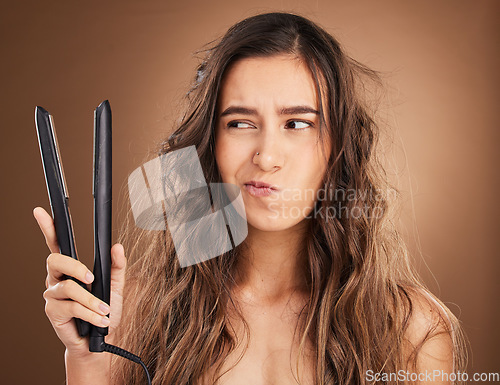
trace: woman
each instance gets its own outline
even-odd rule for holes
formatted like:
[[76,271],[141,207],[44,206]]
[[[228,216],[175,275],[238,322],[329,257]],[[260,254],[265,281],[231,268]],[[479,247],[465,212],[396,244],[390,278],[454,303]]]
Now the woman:
[[407,254],[388,217],[387,185],[374,152],[378,129],[361,93],[366,80],[377,80],[376,74],[347,56],[333,37],[312,22],[300,16],[283,13],[273,13],[254,16],[233,25],[218,43],[208,50],[187,98],[187,111],[179,127],[161,147],[162,154],[195,144],[207,181],[231,183],[241,188],[248,224],[248,236],[242,244],[218,257],[183,269],[179,264],[169,232],[145,232],[131,227],[122,237],[125,248],[131,255],[126,275],[124,249],[119,243],[112,248],[112,295],[110,308],[72,282],[60,280],[64,273],[90,284],[92,276],[83,264],[59,255],[51,217],[39,207],[34,212],[52,253],[47,261],[46,313],[66,348],[67,378],[73,383],[144,383],[142,368],[125,360],[88,352],[87,341],[78,337],[71,317],[81,318],[99,326],[111,325],[107,341],[133,352],[143,359],[158,384],[344,384],[426,382],[425,373],[443,373],[432,383],[451,383],[446,376],[463,367],[462,338],[458,322],[451,312],[424,288],[409,265]]

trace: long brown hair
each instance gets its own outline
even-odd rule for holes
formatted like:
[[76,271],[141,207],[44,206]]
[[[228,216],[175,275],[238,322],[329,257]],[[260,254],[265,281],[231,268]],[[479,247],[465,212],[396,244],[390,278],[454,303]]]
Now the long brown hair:
[[[366,371],[396,373],[400,369],[416,368],[416,358],[423,343],[434,335],[439,323],[453,338],[455,371],[464,367],[463,339],[458,320],[441,302],[427,291],[410,266],[408,253],[389,216],[392,204],[386,193],[391,190],[375,151],[379,132],[373,113],[364,100],[362,91],[366,80],[379,80],[376,73],[346,55],[337,41],[323,29],[304,17],[286,13],[268,13],[250,17],[232,26],[222,38],[203,50],[204,56],[186,98],[186,112],[174,132],[159,148],[160,155],[195,144],[207,182],[222,182],[214,156],[217,98],[225,71],[231,63],[244,58],[289,54],[297,56],[307,64],[316,82],[322,121],[320,132],[321,140],[330,140],[332,147],[321,196],[313,211],[305,247],[308,263],[309,300],[301,312],[300,335],[300,352],[310,340],[315,348],[315,384],[366,384]],[[245,243],[218,257],[186,268],[180,267],[169,231],[144,231],[134,227],[132,222],[121,238],[129,255],[124,311],[119,331],[120,345],[140,356],[154,375],[154,384],[194,384],[213,366],[220,370],[225,357],[238,343],[228,320],[227,313],[235,278],[235,263],[245,247]],[[410,345],[405,335],[417,298],[426,298],[443,320],[431,325],[420,344]],[[138,384],[144,381],[140,366],[118,359],[113,362],[113,378],[128,384]],[[323,112],[323,99],[327,108]]]

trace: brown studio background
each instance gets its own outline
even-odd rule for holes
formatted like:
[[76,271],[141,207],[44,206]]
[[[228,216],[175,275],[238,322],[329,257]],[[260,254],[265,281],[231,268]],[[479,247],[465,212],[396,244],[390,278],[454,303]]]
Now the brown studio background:
[[123,190],[128,174],[145,160],[147,151],[170,130],[178,113],[178,101],[188,86],[197,61],[191,53],[218,36],[237,20],[264,11],[283,10],[297,12],[315,20],[337,37],[352,56],[374,68],[386,72],[391,105],[386,106],[387,121],[394,129],[396,176],[403,190],[402,215],[406,236],[417,265],[429,286],[461,319],[472,345],[468,372],[499,372],[499,272],[497,191],[499,186],[496,153],[500,142],[496,109],[498,103],[499,33],[496,21],[500,3],[493,1],[354,1],[244,1],[172,1],[78,2],[58,1],[4,2],[0,16],[1,59],[0,64],[1,87],[2,225],[3,265],[2,286],[2,384],[63,384],[63,349],[44,314],[45,257],[49,254],[30,211],[37,205],[49,207],[34,125],[34,106],[41,105],[54,115],[71,199],[71,206],[80,258],[90,266],[92,259],[92,135],[93,109],[103,100],[109,98],[113,112],[114,228],[123,214],[125,203]]

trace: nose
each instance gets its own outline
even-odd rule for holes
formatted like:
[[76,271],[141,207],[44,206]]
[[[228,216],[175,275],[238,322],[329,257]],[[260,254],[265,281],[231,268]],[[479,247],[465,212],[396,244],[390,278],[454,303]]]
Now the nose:
[[261,138],[255,148],[253,155],[253,163],[266,172],[281,169],[284,163],[283,144],[282,142],[280,146],[279,134],[280,130],[273,129],[267,130],[263,129]]

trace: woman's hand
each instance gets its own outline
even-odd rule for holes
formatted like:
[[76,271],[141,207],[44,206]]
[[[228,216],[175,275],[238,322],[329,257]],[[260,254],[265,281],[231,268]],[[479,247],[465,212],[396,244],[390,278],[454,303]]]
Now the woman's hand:
[[105,340],[112,343],[113,334],[120,321],[123,301],[123,290],[125,278],[126,260],[122,245],[116,243],[111,250],[112,265],[111,270],[111,282],[110,307],[72,280],[63,278],[64,275],[75,278],[82,282],[89,284],[93,281],[94,277],[84,264],[70,257],[60,254],[52,218],[44,209],[37,207],[33,212],[35,218],[45,237],[46,243],[51,253],[47,259],[47,268],[46,289],[43,295],[46,302],[45,311],[57,335],[66,347],[68,353],[74,356],[89,355],[88,339],[79,335],[73,318],[79,318],[99,327],[109,326],[109,333]]

